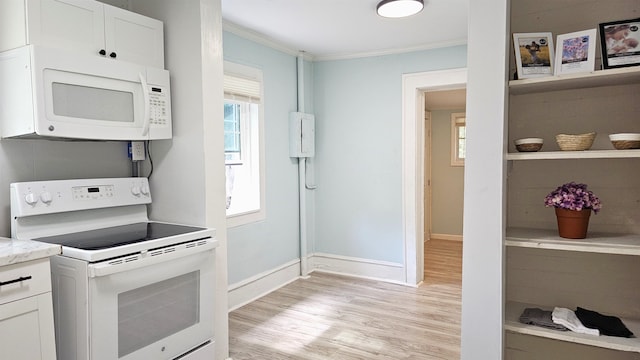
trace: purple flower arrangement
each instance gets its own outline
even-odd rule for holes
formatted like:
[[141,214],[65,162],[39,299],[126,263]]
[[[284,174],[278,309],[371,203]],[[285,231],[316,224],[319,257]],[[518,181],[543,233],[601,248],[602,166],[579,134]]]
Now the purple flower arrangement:
[[585,209],[591,209],[597,214],[602,206],[598,197],[594,195],[592,191],[587,190],[587,185],[573,182],[569,182],[560,186],[545,197],[545,206],[578,211]]

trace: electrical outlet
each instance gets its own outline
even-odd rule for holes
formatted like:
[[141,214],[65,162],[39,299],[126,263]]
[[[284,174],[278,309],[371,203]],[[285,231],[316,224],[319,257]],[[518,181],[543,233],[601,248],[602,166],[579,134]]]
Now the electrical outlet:
[[131,160],[134,161],[140,161],[145,160],[145,151],[144,142],[142,141],[132,141],[131,144]]

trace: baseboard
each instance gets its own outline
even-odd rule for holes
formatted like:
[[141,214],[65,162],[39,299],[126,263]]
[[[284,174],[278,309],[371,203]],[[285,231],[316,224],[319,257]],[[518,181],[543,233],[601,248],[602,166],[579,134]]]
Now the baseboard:
[[254,276],[250,278],[234,284],[229,285],[228,296],[229,312],[237,309],[249,303],[298,279],[300,275],[300,261],[297,259],[284,264],[279,267],[263,273]]
[[314,253],[310,259],[310,267],[312,272],[317,271],[376,280],[406,285],[406,276],[403,264],[342,256],[322,253]]
[[[320,253],[316,253],[308,256],[308,264],[309,272],[323,272],[407,285],[404,266],[398,263],[379,261]],[[233,311],[292,282],[300,278],[300,260],[296,259],[273,269],[234,284],[229,285],[228,296],[229,311]]]
[[445,234],[433,234],[432,232],[431,237],[431,239],[447,240],[458,241],[463,241],[463,235]]

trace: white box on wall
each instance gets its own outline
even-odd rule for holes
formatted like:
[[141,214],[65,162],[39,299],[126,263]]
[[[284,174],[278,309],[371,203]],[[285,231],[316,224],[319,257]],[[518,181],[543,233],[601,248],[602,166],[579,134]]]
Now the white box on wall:
[[315,115],[298,112],[292,112],[290,115],[290,122],[289,120],[290,129],[289,133],[290,137],[290,157],[295,157],[299,158],[304,157],[313,157],[315,154]]

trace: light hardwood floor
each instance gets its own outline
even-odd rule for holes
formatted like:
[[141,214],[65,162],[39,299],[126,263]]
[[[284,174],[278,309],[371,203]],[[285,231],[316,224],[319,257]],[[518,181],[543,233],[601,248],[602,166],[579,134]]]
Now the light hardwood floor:
[[460,349],[461,273],[462,242],[440,240],[429,240],[425,246],[425,283],[416,288],[382,282],[315,272],[308,279],[298,280],[229,314],[230,328],[230,352],[233,360],[322,359],[425,359],[459,359]]

